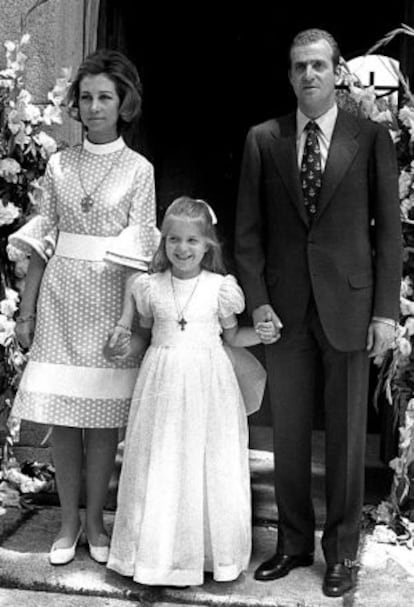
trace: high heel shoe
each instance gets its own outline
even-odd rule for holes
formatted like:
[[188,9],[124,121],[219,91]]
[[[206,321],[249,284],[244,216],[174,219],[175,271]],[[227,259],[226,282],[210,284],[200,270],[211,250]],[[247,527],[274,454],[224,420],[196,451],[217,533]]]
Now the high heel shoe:
[[77,545],[81,539],[83,531],[82,527],[80,526],[74,541],[70,547],[66,548],[60,548],[55,546],[56,542],[53,544],[49,554],[49,562],[53,565],[64,565],[69,563],[74,559]]
[[90,555],[92,559],[101,564],[106,564],[108,560],[109,556],[109,537],[105,536],[108,543],[104,546],[96,546],[91,544],[88,539],[89,551]]

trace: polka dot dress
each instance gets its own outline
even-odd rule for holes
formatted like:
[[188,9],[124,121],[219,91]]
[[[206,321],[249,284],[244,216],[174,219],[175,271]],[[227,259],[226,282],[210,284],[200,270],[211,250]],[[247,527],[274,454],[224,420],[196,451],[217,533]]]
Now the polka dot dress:
[[[137,360],[110,363],[103,357],[103,347],[121,312],[126,273],[125,265],[145,271],[160,238],[155,223],[155,197],[152,165],[143,157],[126,146],[121,138],[109,144],[94,145],[89,142],[57,153],[50,159],[42,186],[44,190],[38,214],[9,238],[10,246],[27,254],[34,249],[46,259],[50,256],[50,243],[48,237],[55,230],[73,235],[111,237],[106,257],[96,260],[80,259],[77,253],[74,257],[52,254],[46,266],[39,292],[35,335],[29,358],[13,407],[13,415],[41,423],[68,426],[98,428],[121,427],[126,424],[131,397],[137,374]],[[81,202],[89,194],[91,201],[90,209],[82,211]]]

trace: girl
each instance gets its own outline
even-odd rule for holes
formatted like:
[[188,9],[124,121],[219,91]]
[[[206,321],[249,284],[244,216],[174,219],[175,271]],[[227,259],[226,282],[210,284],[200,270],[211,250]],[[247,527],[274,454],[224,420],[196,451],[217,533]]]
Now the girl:
[[[159,240],[155,222],[153,167],[144,157],[127,147],[122,136],[139,116],[141,105],[141,85],[135,66],[120,52],[100,50],[87,58],[80,67],[68,93],[68,103],[72,116],[81,122],[87,133],[83,143],[55,154],[50,159],[42,186],[43,194],[38,215],[10,237],[9,254],[14,260],[29,253],[31,258],[17,324],[21,343],[30,348],[30,358],[15,399],[12,414],[21,418],[52,426],[52,453],[61,508],[61,527],[49,556],[52,565],[62,565],[73,559],[82,528],[79,511],[83,458],[86,463],[86,516],[84,526],[92,558],[101,563],[107,562],[109,541],[103,522],[103,511],[118,441],[118,429],[125,426],[137,369],[137,359],[107,361],[103,354],[105,341],[121,311],[127,270],[146,270]],[[49,260],[46,250],[47,234],[58,231],[56,250]]]
[[[261,341],[253,328],[237,329],[236,315],[244,309],[243,294],[234,277],[225,274],[210,207],[204,201],[181,197],[170,205],[163,220],[161,242],[153,260],[154,273],[140,276],[131,285],[132,298],[127,299],[116,333],[119,344],[122,331],[129,332],[135,302],[141,325],[152,329],[151,344],[145,355],[135,389],[128,423],[116,514],[108,567],[143,584],[166,585],[195,585],[203,583],[203,571],[211,571],[216,581],[233,581],[248,565],[251,548],[251,516],[247,421],[242,397],[232,364],[223,347],[221,333],[225,341],[234,346],[249,346]],[[258,328],[263,342],[273,342],[274,328],[270,322]]]

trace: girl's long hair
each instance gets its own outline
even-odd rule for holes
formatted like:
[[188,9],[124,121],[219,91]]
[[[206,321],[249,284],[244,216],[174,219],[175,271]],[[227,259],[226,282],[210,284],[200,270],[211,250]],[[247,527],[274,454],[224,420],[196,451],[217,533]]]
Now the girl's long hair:
[[165,241],[173,219],[188,219],[195,222],[199,226],[202,236],[206,239],[208,248],[201,262],[201,267],[212,272],[224,275],[227,273],[223,260],[222,252],[222,248],[217,236],[213,221],[214,215],[209,205],[204,201],[200,199],[196,199],[186,196],[181,196],[173,201],[167,209],[161,227],[161,240],[157,250],[154,255],[151,266],[151,272],[163,272],[172,266],[166,254]]

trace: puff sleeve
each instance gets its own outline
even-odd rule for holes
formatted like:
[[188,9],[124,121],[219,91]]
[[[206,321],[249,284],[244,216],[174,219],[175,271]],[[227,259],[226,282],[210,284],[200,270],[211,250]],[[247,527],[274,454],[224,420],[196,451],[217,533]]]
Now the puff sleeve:
[[219,289],[218,298],[218,314],[223,328],[231,328],[237,325],[236,314],[240,314],[244,310],[245,304],[245,298],[242,290],[234,276],[230,275],[226,275],[223,279]]
[[151,328],[153,323],[153,316],[150,299],[151,292],[150,275],[146,274],[140,274],[134,281],[131,288],[132,295],[136,303],[137,310],[140,318],[140,325],[145,328]]
[[152,164],[138,154],[138,165],[131,189],[132,200],[128,220],[128,225],[114,240],[104,257],[108,261],[139,270],[147,271],[151,260],[160,240],[160,234],[156,226],[156,214],[154,173]]
[[19,261],[29,256],[34,249],[46,262],[50,258],[54,251],[57,235],[57,226],[58,222],[57,205],[54,176],[56,170],[58,170],[59,162],[59,153],[51,156],[47,165],[45,173],[41,182],[41,187],[42,193],[39,204],[38,213],[30,219],[20,228],[15,232],[9,236],[7,249],[7,253],[11,261]]

